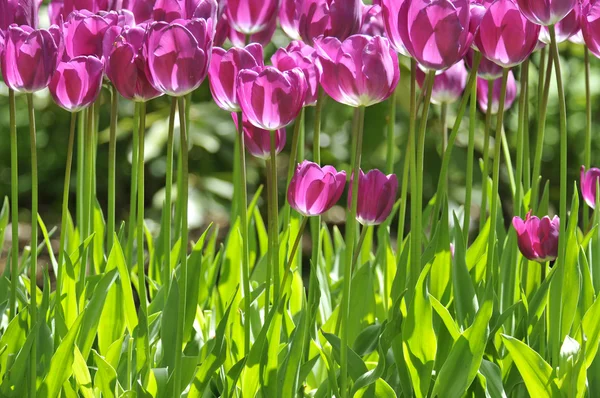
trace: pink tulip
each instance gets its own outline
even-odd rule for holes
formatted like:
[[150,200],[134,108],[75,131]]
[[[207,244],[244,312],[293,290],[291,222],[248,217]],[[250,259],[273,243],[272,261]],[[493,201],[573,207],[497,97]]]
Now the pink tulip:
[[340,198],[344,190],[346,182],[346,173],[343,171],[337,172],[335,168],[331,166],[327,166],[321,167],[315,163],[304,160],[297,167],[288,188],[287,197],[288,202],[293,209],[305,216],[315,216],[323,214],[331,208]]
[[4,46],[0,56],[1,67],[4,81],[8,87],[18,92],[31,93],[47,87],[62,55],[62,38],[58,27],[54,26],[47,30],[43,29],[34,29],[28,26],[20,26],[12,25],[6,32],[4,39]]
[[242,70],[238,75],[237,96],[240,107],[250,123],[257,127],[271,131],[280,129],[291,123],[298,115],[303,105],[307,90],[305,77],[301,69],[297,68],[283,72],[271,66],[261,66],[251,69]]
[[85,10],[91,13],[96,13],[100,11],[121,10],[121,0],[51,0],[48,9],[51,23],[56,24],[60,24],[61,19],[66,20],[73,11],[81,11]]
[[382,8],[378,5],[373,5],[371,6],[363,6],[362,17],[362,21],[361,28],[359,32],[360,34],[364,34],[370,36],[385,36],[385,28],[383,20]]
[[591,52],[598,57],[600,57],[600,3],[596,2],[592,4],[586,4],[583,8],[580,20],[582,33],[585,43]]
[[282,0],[280,5],[279,14],[279,19],[282,30],[286,33],[287,37],[288,36],[294,40],[300,40],[301,38],[299,31],[300,9],[303,4],[302,1],[294,0]]
[[580,182],[582,195],[585,201],[591,208],[595,208],[596,202],[596,191],[598,184],[600,180],[600,169],[596,168],[590,168],[586,173],[585,166],[581,166],[581,175]]
[[[253,43],[257,43],[263,46],[267,46],[270,43],[275,31],[277,27],[277,21],[275,13],[264,30],[250,35],[248,42]],[[232,44],[237,47],[244,47],[246,44],[246,35],[235,30],[229,27],[228,32],[228,37]]]
[[[556,38],[558,43],[564,42],[577,33],[580,29],[580,15],[581,7],[577,6],[568,14],[561,20],[555,24],[555,28]],[[550,35],[548,29],[549,28],[545,26],[541,28],[540,39],[543,43],[550,44]]]
[[568,15],[577,4],[578,0],[515,0],[524,16],[532,22],[536,24],[547,26],[556,24]]
[[160,21],[171,22],[178,19],[190,19],[194,18],[211,19],[215,20],[218,12],[218,5],[216,0],[156,0],[152,12],[152,18],[156,21]]
[[541,27],[531,22],[524,17],[512,0],[496,0],[489,7],[484,15],[474,42],[477,48],[485,57],[503,67],[508,68],[520,64],[533,52],[537,45]]
[[148,101],[161,95],[161,93],[154,88],[150,82],[149,69],[147,57],[147,50],[146,31],[144,27],[139,26],[132,28],[122,28],[114,27],[109,30],[121,30],[117,36],[110,45],[111,51],[107,54],[106,71],[107,75],[119,93],[124,97],[128,99],[140,102]]
[[148,63],[151,80],[151,84],[160,92],[174,96],[184,96],[199,87],[207,74],[211,56],[212,46],[212,20],[193,19],[191,20],[176,20],[170,23],[162,22],[153,23],[149,29],[147,40]]
[[398,58],[387,39],[379,36],[373,37],[362,35],[354,35],[342,42],[335,38],[320,38],[315,41],[315,47],[320,58],[322,67],[321,84],[325,92],[335,100],[339,102],[353,107],[368,106],[384,101],[394,92],[400,77]]
[[[103,59],[103,43],[104,37],[109,27],[119,25],[119,16],[116,12],[106,13],[102,16],[86,10],[72,12],[65,23],[63,31],[65,42],[65,55],[67,59],[73,58],[79,56],[95,56],[100,59]],[[125,23],[125,21],[120,22]]]
[[[497,64],[491,61],[484,57],[481,57],[480,63],[477,71],[477,75],[482,78],[488,80],[494,80],[499,78],[502,76],[503,68]],[[473,59],[475,50],[470,49],[465,56],[465,61],[468,67],[472,68]]]
[[274,66],[280,70],[285,71],[293,69],[297,67],[303,71],[307,85],[307,92],[304,105],[309,106],[315,105],[317,101],[321,72],[319,59],[315,50],[309,46],[300,41],[292,41],[287,47],[278,49],[272,57],[271,60]]
[[103,65],[101,61],[93,56],[79,56],[68,61],[59,63],[57,68],[50,82],[49,87],[50,93],[57,104],[63,108],[71,112],[76,112],[93,104],[98,97],[101,89],[103,74]]
[[518,246],[523,256],[530,260],[542,263],[556,259],[558,252],[559,228],[560,222],[557,216],[552,219],[545,215],[541,220],[535,216],[531,216],[531,210],[524,220],[519,217],[513,217],[513,226],[517,232]]
[[6,30],[11,24],[22,25],[27,25],[37,29],[38,23],[38,13],[41,2],[38,0],[0,0],[0,30]]
[[[452,103],[459,100],[466,86],[468,72],[467,71],[463,59],[450,68],[435,76],[432,92],[431,102],[435,104]],[[423,86],[425,79],[425,73],[418,68],[416,76],[420,87]]]
[[409,57],[411,56],[407,50],[402,40],[400,33],[399,20],[400,9],[406,0],[381,0],[382,14],[386,35],[397,52],[405,56]]
[[[398,181],[395,174],[386,175],[377,169],[374,169],[365,174],[361,169],[359,177],[357,203],[357,214],[356,218],[362,225],[377,225],[383,223],[389,216],[393,207],[396,197],[398,185]],[[350,184],[348,199],[348,207],[351,207],[352,189],[352,184]]]
[[362,12],[362,2],[359,0],[300,0],[298,6],[296,7],[300,7],[299,31],[302,38],[307,44],[312,44],[314,39],[322,35],[326,37],[335,37],[340,40],[344,40],[359,31],[360,27]]
[[278,0],[228,0],[227,3],[226,13],[231,27],[235,30],[246,35],[250,35],[264,30],[268,27],[270,20],[278,13]]
[[[478,77],[477,84],[477,99],[480,107],[483,112],[487,112],[488,104],[488,80]],[[508,110],[515,101],[517,93],[517,83],[511,70],[508,75],[507,85],[504,110]],[[502,79],[498,79],[494,80],[491,111],[493,115],[498,113]]]
[[137,24],[149,21],[152,17],[153,10],[156,2],[156,0],[123,0],[122,8],[131,11],[134,16],[135,22]]
[[230,112],[238,112],[240,108],[237,97],[237,77],[240,71],[244,69],[251,69],[255,67],[264,65],[263,56],[263,49],[261,45],[253,43],[244,48],[232,48],[226,51],[218,47],[213,48],[212,53],[212,59],[208,73],[211,93],[216,104],[221,108]]
[[[249,122],[245,116],[243,116],[243,130],[245,147],[251,155],[263,159],[270,159],[270,142],[271,134],[275,134],[276,144],[275,152],[278,154],[284,149],[286,142],[286,133],[285,128],[278,129],[277,131],[273,132],[256,127]],[[237,126],[238,122],[237,113],[231,113],[235,125]]]

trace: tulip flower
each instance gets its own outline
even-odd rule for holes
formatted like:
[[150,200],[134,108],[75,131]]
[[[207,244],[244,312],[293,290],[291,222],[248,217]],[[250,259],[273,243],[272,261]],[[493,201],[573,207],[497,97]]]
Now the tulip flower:
[[577,4],[578,0],[516,0],[517,5],[524,16],[533,23],[546,26],[553,25],[562,20],[573,10]]
[[138,24],[151,20],[156,0],[123,0],[122,8],[131,11],[134,16],[135,23]]
[[[275,134],[276,143],[275,148],[276,155],[278,154],[284,149],[286,142],[286,133],[285,128],[278,129],[277,131],[273,132],[256,127],[249,122],[244,115],[242,122],[245,146],[249,153],[255,157],[260,158],[265,160],[270,158],[270,139],[271,134]],[[238,122],[238,118],[236,113],[232,113],[232,119],[237,127]]]
[[235,30],[246,35],[250,35],[265,30],[268,26],[271,20],[278,13],[278,0],[228,0],[227,3],[226,13],[231,27]]
[[[248,36],[248,41],[246,35],[233,29],[229,26],[228,33],[228,37],[232,44],[236,47],[244,47],[247,41],[251,43],[257,43],[263,46],[266,46],[270,43],[275,31],[277,27],[277,21],[275,13],[268,23],[265,29],[259,32],[252,34]],[[226,17],[225,13],[223,17]]]
[[359,31],[362,14],[362,2],[359,0],[303,0],[301,8],[299,12],[300,16],[298,24],[300,35],[305,43],[312,44],[314,39],[322,35],[326,37],[335,37],[340,40],[344,40]]
[[317,163],[305,161],[298,165],[288,187],[287,195],[287,199],[290,206],[304,216],[317,216],[322,214],[329,210],[340,198],[344,190],[346,182],[346,174],[345,171],[337,172],[335,168],[331,166],[320,167]]
[[62,40],[58,27],[54,26],[47,30],[43,29],[34,29],[28,26],[20,26],[12,25],[6,32],[4,39],[4,47],[0,54],[1,67],[4,81],[8,87],[18,92],[31,93],[47,87],[62,55]]
[[483,17],[478,31],[475,37],[474,44],[481,53],[490,60],[505,68],[509,68],[521,63],[533,52],[537,45],[541,27],[527,20],[519,11],[515,3],[511,0],[497,0],[489,6]]
[[285,48],[278,49],[272,57],[271,60],[274,66],[280,70],[285,71],[293,69],[297,67],[303,71],[307,85],[307,92],[304,105],[309,106],[315,105],[317,101],[321,72],[319,59],[315,50],[309,46],[300,41],[293,41]]
[[[467,71],[463,59],[450,68],[435,76],[432,91],[431,102],[435,104],[452,103],[459,100],[466,86],[468,72]],[[417,68],[417,81],[422,88],[425,80],[425,73],[421,70]]]
[[66,20],[73,11],[83,11],[85,10],[91,13],[97,13],[100,11],[120,10],[121,0],[51,0],[48,9],[51,23],[60,25],[61,19]]
[[112,26],[116,26],[119,22],[119,16],[116,12],[106,13],[102,16],[98,14],[94,14],[86,10],[81,11],[76,11],[70,14],[69,18],[64,25],[65,53],[68,58],[73,58],[79,56],[86,56],[91,55],[101,59],[103,58],[103,41],[107,31]]
[[287,37],[288,36],[294,40],[300,40],[301,38],[299,31],[300,8],[303,4],[302,1],[294,0],[282,0],[280,5],[279,14],[279,19],[282,30],[286,33]]
[[513,217],[513,225],[517,233],[518,246],[523,256],[530,260],[542,263],[556,259],[558,252],[559,226],[560,222],[557,216],[552,219],[545,215],[541,220],[535,216],[531,216],[531,210],[524,220],[519,217]]
[[[357,213],[356,218],[362,225],[377,225],[383,223],[389,216],[393,207],[396,197],[398,185],[398,181],[395,174],[386,175],[377,169],[373,169],[366,174],[360,169],[358,186],[357,207]],[[348,199],[348,207],[351,207],[352,189],[352,184],[350,184]]]
[[213,48],[212,53],[212,60],[208,71],[210,88],[213,98],[218,106],[223,109],[230,112],[238,112],[240,109],[237,98],[237,77],[240,71],[244,69],[251,69],[255,67],[264,65],[263,58],[263,49],[261,45],[254,43],[244,48],[232,48],[226,51],[218,47]]
[[241,109],[250,122],[255,126],[266,130],[273,131],[284,127],[292,122],[299,114],[304,102],[307,90],[305,77],[301,69],[297,68],[283,72],[271,66],[258,67],[243,70],[238,74],[237,97]]
[[377,5],[373,5],[371,6],[363,6],[361,27],[359,33],[371,36],[385,36],[385,29],[382,12],[381,6]]
[[0,30],[6,30],[11,24],[22,25],[27,25],[37,29],[38,21],[38,13],[41,2],[37,0],[0,0]]
[[103,65],[101,61],[95,57],[91,56],[80,56],[67,61],[59,63],[57,68],[50,82],[49,87],[50,93],[57,104],[63,108],[71,112],[76,112],[91,105],[98,97],[101,89],[103,74]]
[[586,45],[592,53],[598,57],[600,57],[600,3],[596,2],[583,8],[581,18],[580,17],[582,35]]
[[368,106],[384,101],[394,92],[400,77],[397,54],[393,50],[388,40],[382,36],[372,37],[362,35],[354,35],[342,42],[335,38],[320,38],[315,41],[315,47],[320,58],[322,67],[321,84],[325,92],[335,100],[339,102],[353,107]]
[[[504,109],[505,111],[509,109],[515,101],[517,93],[517,83],[511,70],[508,75]],[[480,107],[483,112],[487,112],[488,102],[488,81],[478,77],[477,84],[477,99]],[[492,106],[491,110],[492,114],[497,114],[499,107],[499,100],[501,92],[501,88],[502,78],[494,80],[492,99]]]
[[190,19],[194,18],[211,19],[215,20],[218,12],[218,5],[216,0],[156,0],[152,13],[152,18],[156,21],[160,21],[171,22],[178,19]]
[[[580,21],[581,7],[577,6],[568,14],[561,20],[555,24],[555,30],[557,43],[563,42],[567,40],[578,32],[580,31]],[[550,44],[550,35],[548,29],[549,28],[545,26],[541,28],[540,39],[543,43]]]
[[176,20],[170,23],[162,22],[157,22],[151,25],[147,38],[147,45],[148,61],[151,83],[158,91],[174,96],[184,96],[199,87],[207,74],[211,56],[212,46],[212,20],[193,19],[191,20]]
[[596,168],[590,168],[586,173],[585,166],[581,166],[581,176],[580,180],[581,188],[582,195],[585,201],[591,208],[595,208],[596,202],[596,192],[600,179],[600,169]]
[[[494,80],[498,79],[502,77],[503,68],[497,64],[491,61],[484,57],[481,57],[480,63],[477,71],[477,75],[482,78],[486,80]],[[475,50],[470,49],[465,56],[464,60],[469,68],[472,68],[473,59]]]

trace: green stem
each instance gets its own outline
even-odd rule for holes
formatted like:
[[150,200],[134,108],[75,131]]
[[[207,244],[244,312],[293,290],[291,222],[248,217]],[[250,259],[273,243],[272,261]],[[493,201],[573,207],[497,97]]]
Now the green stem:
[[[87,108],[86,129],[86,133],[84,138],[85,146],[85,153],[84,158],[85,162],[84,197],[83,227],[82,228],[84,240],[91,235],[92,207],[93,173],[93,135],[92,131],[93,127],[93,105]],[[85,284],[86,277],[88,270],[88,262],[90,249],[83,249],[82,259],[80,267],[80,272],[77,291],[79,298],[83,291]],[[90,272],[94,265],[90,263]]]
[[144,187],[145,165],[144,153],[145,147],[145,131],[146,105],[143,101],[140,105],[140,119],[138,135],[139,136],[138,159],[137,200],[137,229],[136,233],[137,245],[137,262],[138,284],[140,304],[140,308],[145,315],[147,312],[147,299],[145,269],[144,248],[144,199],[145,191]]
[[488,189],[489,167],[489,152],[492,117],[491,105],[493,100],[493,96],[494,80],[488,80],[488,93],[486,114],[484,132],[482,179],[482,194],[480,212],[480,223],[479,230],[482,231],[487,219],[487,209]]
[[446,149],[448,144],[447,125],[447,120],[448,104],[446,103],[442,103],[440,107],[440,122],[442,134],[442,153],[444,153]]
[[466,245],[468,245],[469,232],[470,228],[471,216],[472,190],[473,179],[474,157],[475,131],[477,120],[477,86],[475,83],[471,88],[469,104],[469,137],[467,153],[466,187],[464,210],[463,233],[463,239]]
[[271,205],[271,190],[272,186],[271,179],[271,169],[272,167],[270,157],[265,160],[266,183],[267,193],[266,191],[267,199],[267,225],[268,223],[267,230],[269,240],[268,245],[267,261],[265,281],[265,318],[269,312],[271,296],[272,267],[272,258],[273,252],[271,236],[272,230],[273,229],[271,224],[272,220],[271,213],[272,212]]
[[[354,251],[353,259],[352,264],[352,271],[354,271],[356,267],[359,255],[366,236],[369,228],[369,226],[363,226],[361,230],[360,236],[356,247]],[[384,294],[384,303],[386,302],[385,298],[387,298],[387,294]],[[385,282],[384,285],[385,287]]]
[[110,253],[112,248],[115,231],[115,178],[116,156],[116,134],[118,115],[118,94],[114,86],[111,84],[111,108],[110,125],[108,175],[108,204],[107,227],[107,253]]
[[16,294],[18,287],[19,253],[19,226],[18,217],[19,213],[18,200],[19,191],[18,190],[18,149],[17,140],[15,91],[9,88],[9,104],[10,126],[11,162],[11,234],[12,238],[11,247],[11,287],[9,320],[11,320],[17,315],[17,303]]
[[389,100],[388,126],[387,137],[386,169],[388,174],[392,174],[394,171],[394,160],[395,138],[395,130],[396,108],[396,91],[394,91],[391,96]]
[[171,100],[171,104],[169,120],[167,144],[166,174],[165,189],[165,198],[163,214],[165,218],[164,245],[163,271],[162,280],[163,285],[168,291],[170,283],[170,278],[175,265],[171,263],[171,242],[172,238],[171,234],[172,218],[172,190],[173,180],[174,136],[174,128],[177,106],[177,98],[173,97]]
[[355,241],[358,188],[358,177],[360,169],[364,123],[365,107],[362,106],[355,109],[357,124],[356,132],[357,132],[353,150],[354,156],[354,161],[352,165],[352,172],[351,176],[352,192],[350,207],[347,212],[346,227],[346,256],[344,266],[343,293],[341,305],[341,317],[342,315],[340,358],[341,365],[340,374],[340,381],[341,397],[344,398],[348,396],[348,376],[347,372],[348,368],[348,326],[350,299],[350,291],[352,276],[352,264]]
[[519,103],[519,115],[517,135],[516,154],[517,154],[516,169],[516,186],[514,210],[515,215],[521,216],[523,208],[522,204],[523,196],[522,190],[524,154],[524,139],[525,117],[525,109],[528,93],[528,89],[529,59],[526,59],[521,66],[521,81]]
[[133,260],[133,245],[135,237],[136,217],[136,208],[138,168],[138,149],[139,145],[138,138],[138,133],[140,114],[140,103],[135,102],[135,108],[133,122],[132,147],[131,174],[130,187],[130,203],[128,229],[128,237],[126,253],[126,259],[128,267],[132,268]]
[[[283,277],[281,285],[284,289],[287,282],[287,280],[290,276],[292,271],[292,266],[294,259],[296,253],[302,238],[308,219],[308,217],[302,217],[302,221],[296,237],[293,244],[291,248],[290,255],[287,264]],[[275,299],[280,300],[282,295]]]
[[[590,89],[590,72],[589,49],[584,46],[584,58],[585,80],[586,108],[586,120],[585,139],[584,162],[587,171],[591,165],[591,140],[592,118],[591,92]],[[587,231],[589,226],[589,206],[583,206],[584,231]]]
[[[290,156],[288,168],[288,173],[286,183],[286,188],[288,187],[296,168],[298,156],[298,147],[300,136],[300,128],[303,122],[304,117],[305,113],[305,108],[302,108],[301,112],[295,122],[293,132],[292,142],[290,152]],[[291,208],[286,200],[284,206],[283,228],[287,228],[290,223],[291,212]]]
[[512,159],[507,139],[505,130],[503,125],[502,127],[501,136],[502,151],[505,158],[506,163],[507,167],[507,172],[511,189],[511,193],[515,198],[516,191],[516,187],[514,171]]
[[270,174],[271,194],[269,202],[270,211],[269,216],[272,220],[270,235],[269,240],[272,245],[272,256],[273,278],[273,292],[274,298],[279,297],[280,286],[280,282],[279,241],[279,229],[278,212],[279,214],[278,197],[277,170],[276,151],[276,132],[270,132],[270,164],[271,162]]
[[[313,162],[314,162],[320,165],[321,161],[320,150],[320,139],[322,112],[323,104],[325,100],[325,94],[321,86],[318,91],[318,95],[315,110],[315,115],[313,137]],[[321,216],[316,216],[311,218],[310,223],[311,231],[312,247],[311,260],[314,268],[318,270],[321,250]]]
[[87,112],[81,112],[79,119],[78,126],[77,149],[77,169],[76,200],[76,224],[79,231],[80,245],[84,240],[84,230],[85,224],[83,216],[85,212],[85,186],[86,188],[85,179],[87,174],[85,167],[86,164],[85,159],[85,146],[87,131]]

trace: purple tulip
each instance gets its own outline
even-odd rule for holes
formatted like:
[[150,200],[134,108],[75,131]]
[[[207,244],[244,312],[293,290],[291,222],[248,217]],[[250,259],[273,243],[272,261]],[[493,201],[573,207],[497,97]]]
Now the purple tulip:
[[[435,104],[452,103],[459,100],[466,86],[468,73],[463,60],[461,60],[450,68],[435,76],[434,81],[431,98],[431,102]],[[423,86],[425,79],[425,73],[418,68],[416,76],[420,87]]]
[[298,165],[288,187],[287,196],[288,202],[293,209],[305,216],[315,216],[323,214],[331,208],[340,198],[344,190],[346,182],[346,173],[343,171],[339,172],[332,166],[325,166],[321,168],[318,164],[306,160]]
[[[578,32],[580,31],[580,19],[581,7],[576,6],[569,14],[557,23],[555,25],[555,30],[557,43],[561,43],[567,40]],[[549,28],[545,26],[541,28],[540,39],[543,43],[550,44],[550,35],[548,29]]]
[[98,14],[94,14],[86,10],[71,13],[63,28],[65,43],[65,55],[68,59],[80,56],[95,56],[100,59],[104,58],[103,49],[103,41],[107,31],[112,26],[117,26],[119,22],[119,16],[116,12],[106,13],[102,16]]
[[[270,142],[271,134],[275,134],[276,144],[275,153],[278,154],[284,149],[286,142],[286,132],[284,127],[273,132],[256,127],[249,122],[245,116],[243,116],[243,130],[245,147],[251,155],[265,160],[270,158]],[[235,125],[237,126],[238,122],[237,113],[231,113]]]
[[531,216],[531,210],[524,220],[519,217],[513,217],[513,225],[517,233],[518,239],[518,246],[523,256],[530,260],[542,263],[556,259],[558,252],[559,226],[559,219],[556,215],[552,220],[548,216],[544,216],[541,220],[535,216]]
[[232,48],[227,51],[218,47],[213,48],[212,53],[212,60],[208,71],[210,88],[214,100],[219,107],[230,112],[238,112],[240,108],[237,97],[237,77],[240,71],[244,69],[251,69],[255,67],[264,65],[263,56],[263,49],[261,45],[253,43],[244,48]]
[[321,66],[316,51],[311,47],[300,41],[292,41],[287,47],[278,49],[272,57],[271,60],[274,66],[280,70],[285,71],[293,69],[297,67],[302,70],[306,79],[307,87],[307,91],[304,106],[311,106],[316,104],[318,95],[320,76],[321,78]]
[[176,20],[170,23],[158,22],[151,24],[147,38],[147,51],[149,70],[152,84],[158,91],[174,96],[184,96],[199,87],[207,74],[211,56],[212,46],[212,20],[207,21],[203,19],[193,19],[191,20]]
[[235,30],[244,34],[249,35],[265,30],[268,26],[272,18],[277,15],[278,9],[278,0],[228,0],[227,3],[226,13],[231,27]]
[[405,0],[381,0],[382,14],[386,35],[397,52],[405,56],[410,57],[410,56],[404,44],[400,35],[399,19],[400,9]]
[[294,40],[300,40],[301,38],[299,31],[300,10],[303,3],[297,0],[282,0],[280,5],[279,14],[279,19],[282,30],[286,33],[287,37],[288,36]]
[[315,47],[320,58],[322,67],[321,84],[325,92],[335,100],[339,102],[353,107],[368,106],[384,101],[394,92],[400,77],[398,58],[387,39],[379,36],[373,37],[362,35],[353,35],[341,43],[337,38],[320,38],[315,41]]
[[194,18],[211,19],[215,20],[218,12],[218,5],[216,0],[156,0],[152,12],[152,18],[156,21],[172,22],[178,19],[190,19]]
[[137,24],[148,21],[152,18],[153,11],[156,1],[157,0],[123,0],[122,8],[131,11],[134,16],[135,22]]
[[[502,76],[503,68],[497,64],[491,61],[484,57],[481,57],[480,63],[477,71],[477,75],[482,78],[488,80],[494,80],[499,78]],[[470,49],[465,56],[465,61],[468,67],[472,68],[473,59],[475,50]]]
[[503,67],[509,68],[521,63],[533,52],[537,45],[541,27],[526,19],[512,0],[496,0],[489,7],[484,15],[474,42],[477,48],[485,57]]
[[305,77],[301,69],[297,68],[283,72],[271,66],[261,66],[251,69],[242,70],[238,75],[237,96],[240,107],[247,118],[254,126],[271,131],[280,129],[291,123],[298,115],[303,105],[307,90]]
[[312,44],[314,39],[322,35],[326,37],[335,37],[340,40],[344,40],[359,31],[362,14],[362,2],[359,0],[302,0],[302,5],[300,10],[299,31],[302,38],[307,44]]
[[361,28],[359,32],[360,34],[364,34],[370,36],[385,36],[385,26],[383,20],[382,8],[378,5],[374,5],[368,6],[364,5],[362,13],[362,21]]
[[51,23],[56,24],[60,24],[61,19],[66,20],[73,11],[81,11],[85,10],[91,13],[97,13],[100,11],[104,11],[117,10],[121,9],[122,0],[51,0],[48,9]]
[[[249,35],[249,43],[257,43],[263,46],[266,46],[270,43],[275,31],[277,27],[277,21],[276,16],[275,13],[267,25],[265,29],[259,32]],[[229,25],[228,33],[228,37],[232,44],[236,47],[245,47],[247,38],[246,35],[233,29]],[[225,13],[223,17],[226,17]]]
[[592,53],[598,57],[600,57],[600,3],[596,2],[592,4],[585,4],[582,10],[582,14],[580,19],[582,35],[586,45]]
[[600,169],[596,168],[590,168],[586,173],[585,166],[581,166],[581,176],[580,180],[581,188],[582,195],[585,201],[591,208],[595,208],[596,202],[596,192],[597,186],[600,180]]
[[57,104],[63,108],[71,112],[76,112],[91,105],[98,98],[101,89],[103,74],[103,64],[100,60],[93,56],[80,56],[67,61],[59,63],[57,68],[50,82],[49,87],[50,93]]
[[[515,101],[517,94],[517,83],[511,70],[508,75],[504,109],[505,111],[509,109]],[[487,112],[488,104],[488,80],[478,77],[477,84],[477,99],[480,107],[483,112]],[[500,78],[494,80],[493,86],[492,103],[491,110],[492,114],[497,114],[498,112],[501,91],[502,79]]]
[[[356,218],[362,225],[377,225],[383,223],[389,216],[393,207],[396,197],[398,185],[398,181],[395,174],[386,175],[377,169],[373,169],[366,174],[360,169],[357,202],[357,213]],[[348,207],[351,207],[352,189],[352,184],[350,184],[348,199]]]
[[53,26],[49,30],[42,29],[34,29],[28,26],[20,26],[12,25],[6,32],[4,39],[4,47],[0,55],[3,78],[8,87],[18,92],[31,93],[47,87],[62,55],[62,40],[58,26]]
[[524,16],[532,22],[536,24],[547,26],[556,24],[568,15],[577,4],[578,0],[515,0]]
[[37,29],[38,21],[38,12],[41,2],[38,0],[0,0],[0,30],[6,30],[11,24],[22,25],[27,25]]

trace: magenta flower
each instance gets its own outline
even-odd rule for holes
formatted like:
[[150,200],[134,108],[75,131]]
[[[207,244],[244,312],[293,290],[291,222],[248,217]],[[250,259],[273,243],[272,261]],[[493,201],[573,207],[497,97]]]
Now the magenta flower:
[[581,176],[580,180],[581,188],[582,195],[585,201],[591,208],[595,208],[596,202],[596,192],[597,186],[600,180],[600,169],[596,168],[590,168],[586,173],[585,166],[581,166]]
[[218,12],[218,5],[216,0],[156,0],[152,12],[152,18],[156,21],[172,22],[178,19],[190,19],[194,18],[211,19],[215,20]]
[[[257,43],[263,46],[266,46],[270,43],[275,31],[277,27],[277,21],[275,13],[268,23],[265,29],[259,32],[249,35],[249,43]],[[228,30],[228,37],[232,44],[237,47],[244,47],[246,44],[246,35],[233,29],[229,25]],[[226,18],[226,13],[222,16]]]
[[102,16],[98,14],[94,14],[86,10],[72,12],[64,25],[63,32],[65,40],[65,54],[67,59],[79,56],[94,56],[99,59],[103,59],[103,43],[107,30],[112,26],[116,26],[119,22],[119,16],[116,12],[106,13]]
[[485,57],[503,67],[508,68],[520,64],[533,52],[537,45],[541,27],[526,19],[512,0],[496,0],[489,7],[484,15],[474,42],[477,48]]
[[410,57],[410,55],[405,46],[402,40],[400,33],[399,21],[400,9],[406,0],[381,0],[382,14],[386,35],[397,52],[405,56]]
[[193,19],[191,20],[176,20],[170,23],[158,22],[151,24],[147,38],[147,57],[152,85],[159,91],[174,96],[184,96],[199,87],[207,74],[211,56],[212,46],[212,20],[207,21],[203,19]]
[[[245,116],[243,116],[243,130],[245,147],[251,155],[263,159],[270,159],[270,142],[271,134],[275,134],[276,143],[275,148],[276,154],[278,154],[284,149],[286,142],[286,132],[284,127],[273,132],[256,127],[249,122]],[[237,113],[231,113],[235,125],[237,126],[238,122]]]
[[548,216],[544,216],[541,220],[535,216],[531,216],[531,210],[527,215],[524,221],[519,217],[513,217],[513,225],[517,233],[518,241],[518,246],[523,256],[530,260],[542,263],[556,259],[558,252],[559,226],[559,219],[556,215],[552,220]]
[[[580,31],[580,21],[581,7],[578,5],[566,16],[561,20],[555,24],[556,39],[558,43],[564,42],[574,35]],[[540,35],[540,39],[543,43],[550,44],[550,35],[547,27],[543,25]]]
[[298,23],[300,35],[305,43],[312,44],[314,39],[322,35],[326,37],[335,37],[340,40],[344,40],[359,31],[362,14],[362,4],[361,0],[301,0],[300,18]]
[[249,35],[265,30],[268,26],[272,18],[277,15],[278,9],[278,0],[228,0],[227,3],[226,13],[231,27],[235,30],[244,34]]
[[38,12],[41,2],[37,0],[0,0],[0,30],[6,30],[11,24],[22,25],[27,25],[37,29],[38,21]]
[[62,39],[58,27],[54,26],[47,30],[43,29],[34,29],[28,26],[20,26],[12,25],[6,32],[4,39],[4,47],[0,54],[1,67],[4,81],[8,87],[18,92],[31,93],[47,87],[62,55]]
[[[484,113],[487,112],[488,104],[488,80],[478,77],[477,84],[477,98],[479,106]],[[509,109],[515,101],[517,94],[517,83],[511,70],[508,75],[506,92],[504,109],[505,111]],[[498,112],[501,90],[502,78],[494,80],[491,110],[492,114],[497,114]]]
[[[362,225],[377,225],[383,223],[389,216],[393,207],[396,197],[398,185],[398,181],[395,174],[386,175],[377,169],[374,169],[365,174],[361,169],[359,177],[357,203],[357,214],[356,218]],[[350,184],[348,199],[348,207],[351,207],[352,189],[352,184]]]
[[76,112],[91,105],[98,98],[101,89],[103,74],[103,65],[101,61],[93,56],[80,56],[67,61],[59,63],[57,68],[50,82],[49,87],[50,93],[57,104],[61,107],[71,112]]
[[148,101],[161,95],[150,83],[150,79],[146,45],[146,31],[143,27],[125,28],[114,27],[109,30],[121,29],[120,34],[112,42],[110,46],[111,52],[107,54],[106,70],[106,74],[117,90],[122,96],[128,99],[140,102]]
[[48,9],[51,23],[56,24],[60,24],[61,19],[66,20],[73,11],[81,11],[86,10],[92,13],[97,13],[101,11],[119,10],[121,7],[121,0],[51,0]]
[[592,53],[598,57],[600,57],[600,3],[596,2],[595,3],[587,5],[583,8],[581,18],[580,17],[582,35],[586,45]]
[[271,60],[274,66],[280,70],[285,71],[293,69],[297,67],[303,71],[307,85],[307,91],[304,106],[311,106],[316,104],[318,93],[321,74],[321,68],[318,56],[314,49],[300,41],[292,41],[287,47],[278,49],[272,57]]
[[294,0],[282,0],[280,5],[279,14],[279,19],[281,27],[285,34],[294,40],[300,40],[301,38],[299,31],[300,10],[303,4],[302,1]]
[[362,18],[362,22],[361,27],[359,33],[371,36],[385,36],[385,26],[383,20],[382,8],[378,5],[373,5],[369,6],[363,5]]
[[532,22],[536,24],[547,26],[555,24],[563,19],[566,15],[570,13],[577,4],[578,0],[516,0],[516,2],[523,15]]
[[[502,76],[503,68],[497,64],[491,61],[484,57],[481,57],[480,63],[477,71],[477,75],[482,78],[488,80],[494,80],[499,78]],[[473,59],[475,50],[470,49],[465,56],[465,61],[468,67],[472,68]]]
[[274,67],[268,66],[261,66],[251,69],[242,70],[238,75],[237,96],[240,107],[247,118],[254,126],[271,131],[280,129],[291,123],[298,115],[303,105],[307,90],[305,77],[301,69],[297,68],[287,71],[280,71]]
[[[466,86],[468,73],[463,60],[462,60],[436,76],[435,77],[432,91],[431,102],[435,104],[452,103],[459,100]],[[418,68],[416,76],[420,87],[423,86],[425,79],[425,73]]]
[[232,48],[227,51],[218,47],[213,48],[212,53],[212,59],[208,73],[211,93],[216,104],[221,108],[230,112],[238,112],[240,108],[237,97],[237,77],[240,71],[244,69],[251,69],[255,67],[264,65],[263,56],[263,49],[261,45],[253,43],[244,48]]
[[156,0],[123,0],[122,8],[131,11],[134,16],[135,22],[137,24],[148,21],[152,18],[152,15]]
[[392,94],[398,83],[400,76],[397,55],[386,38],[377,36],[354,35],[342,42],[335,38],[320,38],[315,41],[315,47],[320,58],[322,67],[321,84],[325,92],[335,100],[339,102],[353,107],[368,106],[384,101]]
[[288,187],[287,196],[288,202],[293,209],[305,216],[315,216],[323,214],[331,208],[340,198],[344,190],[346,182],[346,173],[343,171],[339,172],[332,166],[325,166],[321,168],[318,164],[306,160],[298,165]]

